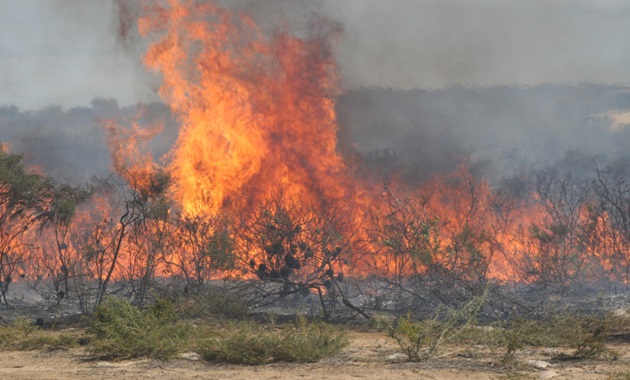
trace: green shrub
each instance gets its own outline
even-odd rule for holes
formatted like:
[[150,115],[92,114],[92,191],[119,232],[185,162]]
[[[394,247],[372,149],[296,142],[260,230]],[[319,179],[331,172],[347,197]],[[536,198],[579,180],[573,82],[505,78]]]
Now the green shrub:
[[582,318],[555,316],[542,320],[528,320],[520,319],[513,321],[504,327],[505,344],[507,344],[507,355],[513,355],[516,350],[526,346],[549,347],[569,347],[575,349],[571,355],[559,355],[557,359],[584,359],[600,357],[611,360],[617,359],[617,353],[606,347],[605,340],[611,323],[607,318],[602,319]]
[[88,330],[94,337],[89,352],[95,357],[113,359],[123,359],[139,357],[149,357],[159,359],[168,359],[185,348],[192,333],[192,326],[176,322],[176,313],[173,305],[167,301],[159,300],[147,310],[140,310],[125,300],[116,298],[110,298],[97,307]]
[[248,306],[244,301],[225,289],[214,286],[207,286],[198,292],[177,301],[177,309],[180,316],[185,319],[194,318],[192,319],[202,318],[206,318],[210,316],[219,316],[233,318],[237,318],[244,317],[248,312]]
[[274,353],[276,361],[289,362],[315,362],[327,357],[338,354],[348,343],[346,336],[336,331],[331,327],[322,323],[309,323],[303,318],[299,318],[295,325],[284,329],[281,336],[280,344]]
[[408,355],[408,360],[415,362],[425,360],[437,354],[439,347],[444,343],[455,341],[464,332],[470,327],[476,314],[486,301],[487,293],[481,296],[476,297],[469,302],[458,309],[448,309],[441,313],[439,311],[433,320],[421,321],[413,321],[410,315],[401,318],[389,327],[388,331],[390,336],[395,339],[404,353]]
[[392,318],[388,316],[377,314],[371,316],[368,326],[372,329],[381,332],[388,331],[392,324]]
[[618,359],[618,353],[606,346],[605,341],[609,328],[606,321],[602,321],[591,331],[589,331],[581,336],[574,345],[575,350],[571,357],[573,359],[586,359],[599,357],[610,360],[614,360]]
[[248,321],[228,324],[219,333],[200,344],[200,352],[205,359],[211,361],[238,364],[258,365],[274,362],[315,362],[338,353],[347,345],[348,341],[344,335],[336,331],[330,326],[320,323],[310,323],[303,319],[299,319],[294,325],[278,328],[273,324],[264,326]]
[[52,331],[43,330],[36,326],[26,319],[21,318],[15,320],[12,324],[0,326],[0,350],[5,351],[17,351],[43,349],[56,350],[69,348],[78,346],[82,338],[77,334],[60,333]]
[[570,346],[575,340],[576,336],[581,336],[583,332],[580,325],[576,319],[568,317],[553,316],[542,320],[537,320],[517,319],[508,324],[506,328],[509,332],[511,339],[517,340],[521,345],[540,347],[555,347]]

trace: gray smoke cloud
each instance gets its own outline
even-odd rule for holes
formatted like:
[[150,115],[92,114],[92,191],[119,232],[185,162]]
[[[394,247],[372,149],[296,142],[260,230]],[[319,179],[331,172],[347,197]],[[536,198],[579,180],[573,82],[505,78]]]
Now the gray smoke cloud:
[[84,1],[58,0],[49,1],[33,0],[0,0],[0,24],[2,28],[0,35],[0,50],[2,54],[0,61],[0,104],[14,104],[22,108],[33,109],[57,105],[65,107],[87,106],[94,97],[116,98],[121,104],[127,105],[142,101],[153,100],[141,68],[139,50],[124,49],[118,36],[120,10],[113,1],[88,0]]
[[627,148],[630,144],[630,87],[585,84],[580,86],[558,85],[547,85],[532,87],[494,87],[483,89],[456,87],[446,89],[397,91],[389,89],[359,89],[348,93],[341,98],[337,107],[345,141],[355,146],[366,162],[387,172],[401,173],[411,181],[421,181],[435,174],[446,174],[452,172],[463,162],[467,162],[476,173],[495,181],[519,172],[545,168],[552,165],[580,176],[594,174],[595,165],[603,165],[628,153]]
[[[630,3],[618,0],[589,1],[585,0],[478,1],[454,0],[267,0],[217,0],[221,4],[250,14],[265,32],[281,29],[305,37],[321,28],[344,29],[335,49],[346,93],[338,100],[341,144],[361,157],[364,166],[402,174],[411,181],[422,181],[434,173],[447,173],[467,160],[477,173],[494,179],[556,163],[576,172],[588,171],[594,162],[607,162],[623,154],[630,141],[630,87],[624,86],[630,76],[630,36],[625,29],[630,21]],[[101,119],[117,119],[123,124],[142,112],[142,123],[163,122],[168,126],[152,147],[155,157],[161,157],[175,140],[176,122],[155,94],[160,78],[142,68],[141,56],[149,41],[139,38],[135,26],[140,3],[130,0],[90,0],[20,1],[0,0],[2,32],[0,36],[0,106],[0,140],[8,143],[12,152],[23,152],[28,163],[61,180],[78,183],[92,176],[109,174],[109,154]]]
[[420,88],[443,88],[454,84],[467,86],[528,85],[591,82],[611,84],[629,83],[630,75],[630,35],[626,32],[630,17],[630,2],[619,0],[530,0],[526,1],[484,0],[479,1],[457,0],[330,0],[326,2],[330,13],[341,19],[345,26],[345,39],[338,53],[345,84],[351,88],[374,85],[403,89]]
[[84,184],[92,177],[108,177],[112,172],[111,168],[110,151],[107,145],[107,132],[104,126],[105,121],[112,120],[123,128],[131,128],[133,123],[145,128],[159,126],[163,130],[151,143],[149,148],[154,157],[158,159],[166,154],[176,139],[177,127],[167,107],[160,103],[143,104],[121,107],[115,99],[93,99],[89,106],[66,109],[59,107],[47,107],[36,111],[22,110],[14,106],[0,106],[0,139],[12,153],[22,153],[26,165],[60,181],[76,185]]
[[[535,0],[521,1],[489,0],[474,1],[462,0],[265,0],[216,0],[221,4],[252,13],[263,27],[286,25],[293,31],[302,30],[317,18],[325,18],[344,25],[344,37],[338,45],[337,53],[344,84],[347,88],[378,86],[406,89],[418,88],[433,89],[457,85],[487,87],[501,85],[538,85],[546,83],[583,83],[626,84],[630,75],[630,36],[626,31],[630,20],[630,3],[622,0]],[[0,0],[0,49],[3,53],[0,65],[0,104],[12,104],[31,109],[57,104],[67,107],[87,105],[93,97],[113,97],[123,105],[157,100],[154,82],[147,79],[152,77],[141,69],[140,57],[146,42],[136,37],[134,21],[139,5],[138,0],[53,0]]]
[[[558,165],[561,170],[580,175],[592,175],[596,164],[603,165],[625,155],[630,144],[630,87],[595,85],[548,85],[535,87],[498,87],[479,89],[456,87],[439,90],[420,90],[398,91],[382,88],[369,88],[350,91],[340,98],[337,105],[341,144],[360,157],[361,167],[379,175],[401,175],[409,181],[419,183],[435,174],[449,174],[465,161],[470,165],[475,173],[495,181],[516,173]],[[125,128],[134,122],[146,126],[162,125],[163,132],[152,142],[151,149],[154,157],[159,158],[169,151],[177,136],[177,122],[164,104],[156,103],[121,106],[113,99],[94,99],[89,106],[72,108],[50,107],[35,111],[23,110],[13,106],[0,106],[0,141],[7,142],[11,152],[25,153],[26,164],[42,168],[43,172],[60,180],[79,185],[93,176],[106,176],[110,174],[110,153],[107,147],[103,120],[114,120]]]

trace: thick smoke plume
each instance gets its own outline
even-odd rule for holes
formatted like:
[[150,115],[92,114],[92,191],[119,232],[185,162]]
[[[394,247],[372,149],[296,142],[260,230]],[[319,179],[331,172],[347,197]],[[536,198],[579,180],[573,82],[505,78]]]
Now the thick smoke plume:
[[[466,160],[478,173],[494,179],[533,169],[559,164],[563,170],[578,174],[590,174],[597,164],[603,165],[625,154],[630,142],[630,121],[625,106],[630,103],[630,88],[592,85],[576,86],[545,86],[529,88],[500,87],[483,89],[452,88],[436,91],[396,91],[388,89],[358,89],[342,95],[338,100],[337,111],[343,145],[357,151],[365,166],[381,170],[384,175],[402,175],[416,184],[434,174],[448,174]],[[175,140],[176,124],[166,107],[159,103],[122,107],[113,100],[95,99],[90,106],[67,109],[52,107],[34,111],[25,111],[13,106],[0,107],[0,139],[8,145],[11,151],[24,153],[26,162],[61,180],[79,183],[93,175],[100,176],[108,175],[110,163],[103,120],[117,120],[124,126],[141,113],[144,125],[162,124],[166,127],[153,143],[154,157],[161,158]]]
[[[223,0],[219,4],[250,14],[267,34],[282,29],[299,36],[315,33],[323,25],[345,31],[336,51],[344,83],[351,88],[337,99],[340,140],[346,154],[360,158],[360,166],[383,175],[399,175],[416,184],[436,173],[449,173],[466,161],[475,173],[494,180],[516,173],[557,164],[577,174],[592,172],[595,164],[604,164],[624,154],[630,142],[630,87],[598,84],[470,87],[445,87],[453,83],[492,85],[512,80],[518,83],[575,82],[575,78],[596,79],[596,72],[604,72],[606,50],[626,54],[617,38],[590,55],[603,58],[595,63],[582,59],[600,37],[616,34],[623,17],[609,19],[611,15],[627,9],[623,4],[594,5],[587,2],[530,2],[518,5],[492,1],[472,5],[462,1],[419,2],[399,0],[396,8],[374,0],[265,1]],[[67,108],[53,106],[30,111],[9,105],[0,107],[0,138],[12,151],[24,153],[27,163],[58,179],[78,184],[92,176],[108,175],[111,167],[104,121],[112,119],[125,126],[140,113],[144,124],[164,123],[164,131],[152,145],[153,157],[162,158],[176,139],[176,122],[162,103],[120,106],[117,100],[96,99],[86,106]],[[86,28],[91,22],[91,15],[101,13],[111,16],[106,35],[93,42],[136,62],[138,78],[131,87],[145,99],[157,99],[156,90],[159,78],[139,69],[142,54],[148,43],[139,37],[136,23],[141,7],[136,1],[86,2],[77,7],[74,2],[58,0],[53,4],[59,17]],[[617,83],[623,72],[613,68],[600,80]],[[388,87],[444,87],[436,90],[395,90]],[[553,46],[566,46],[570,55],[552,55]],[[532,26],[514,19],[525,16],[538,20]],[[537,27],[545,41],[529,32]],[[383,87],[363,87],[377,83]],[[540,65],[544,56],[548,66]]]
[[340,99],[338,106],[339,120],[346,139],[354,145],[366,161],[386,172],[401,174],[409,180],[417,182],[428,178],[433,174],[448,174],[465,160],[476,172],[494,181],[514,174],[556,165],[563,171],[579,175],[593,174],[596,165],[603,165],[625,154],[630,143],[630,122],[626,108],[630,102],[630,88],[620,86],[584,85],[577,86],[497,87],[482,89],[456,87],[435,91],[420,90],[398,91],[387,89],[360,89],[349,92]]

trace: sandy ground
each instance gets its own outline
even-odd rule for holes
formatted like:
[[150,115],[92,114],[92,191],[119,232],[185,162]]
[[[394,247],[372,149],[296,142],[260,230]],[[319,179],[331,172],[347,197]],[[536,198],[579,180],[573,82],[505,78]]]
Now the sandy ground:
[[[339,380],[362,379],[448,379],[514,379],[518,378],[591,379],[608,379],[614,373],[630,373],[630,343],[609,345],[621,355],[618,361],[594,360],[553,363],[544,349],[524,350],[519,357],[521,364],[518,373],[528,377],[520,377],[496,364],[496,356],[469,348],[450,347],[441,358],[422,363],[409,363],[389,358],[398,352],[396,344],[383,333],[367,332],[351,332],[351,343],[340,356],[312,364],[278,364],[253,366],[220,365],[183,359],[169,361],[139,360],[116,362],[89,361],[84,350],[55,351],[5,352],[0,353],[0,379],[23,380],[46,379],[54,380],[67,379],[267,379],[324,379]],[[537,369],[525,364],[529,360],[551,361],[551,368]]]

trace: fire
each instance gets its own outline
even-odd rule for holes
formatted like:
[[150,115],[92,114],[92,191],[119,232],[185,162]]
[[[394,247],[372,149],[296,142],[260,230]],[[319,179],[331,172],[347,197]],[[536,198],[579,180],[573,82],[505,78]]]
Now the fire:
[[142,114],[130,121],[131,128],[124,125],[120,125],[116,120],[104,120],[102,123],[107,132],[107,141],[112,160],[112,170],[123,178],[133,187],[137,189],[146,189],[149,185],[151,175],[155,170],[154,158],[147,148],[147,144],[161,131],[162,125],[156,125],[149,127],[143,127],[139,125],[138,120]]
[[[435,177],[418,188],[405,187],[404,183],[391,184],[379,195],[380,179],[359,179],[338,149],[335,97],[341,92],[331,45],[339,31],[332,25],[318,25],[320,32],[310,37],[296,37],[284,29],[270,33],[258,27],[250,16],[213,5],[181,0],[170,0],[164,5],[149,6],[139,22],[140,33],[155,42],[149,48],[143,62],[162,77],[159,93],[177,119],[181,130],[161,169],[150,152],[149,143],[162,126],[142,126],[141,115],[126,121],[105,120],[114,171],[132,188],[103,190],[77,209],[72,221],[56,220],[57,225],[39,235],[29,232],[23,238],[38,241],[32,248],[41,252],[25,271],[58,279],[55,286],[67,288],[70,280],[87,288],[96,283],[96,300],[106,295],[109,279],[145,284],[155,276],[174,275],[199,284],[220,274],[247,279],[287,280],[287,292],[335,291],[332,283],[350,275],[377,275],[395,283],[414,278],[434,285],[450,279],[483,287],[488,281],[567,285],[585,278],[605,277],[628,282],[630,278],[630,231],[610,211],[598,208],[593,197],[567,178],[553,175],[539,176],[539,187],[511,186],[522,191],[501,190],[472,175],[465,164],[452,175]],[[143,298],[148,290],[137,285],[136,297]],[[10,241],[3,255],[16,250]]]
[[338,92],[338,80],[328,35],[302,39],[292,36],[286,30],[267,37],[248,16],[210,5],[171,0],[168,7],[152,7],[140,22],[141,34],[159,34],[159,41],[149,48],[145,61],[148,67],[161,73],[163,80],[159,93],[182,123],[178,140],[172,152],[170,171],[175,183],[174,198],[181,206],[185,215],[215,214],[223,207],[246,200],[250,204],[261,201],[272,192],[281,193],[290,198],[317,201],[322,199],[347,201],[357,195],[347,167],[337,149],[337,126],[333,98]]
[[[509,217],[503,203],[500,208],[489,185],[471,175],[465,166],[448,178],[437,177],[421,188],[403,191],[402,197],[411,201],[412,209],[395,206],[388,211],[382,198],[372,190],[379,187],[357,179],[337,149],[338,128],[333,100],[340,90],[331,44],[339,30],[327,24],[311,37],[299,38],[282,29],[271,34],[260,29],[250,16],[214,5],[188,1],[170,0],[166,6],[149,6],[139,24],[140,33],[157,41],[149,47],[143,63],[163,77],[159,93],[181,123],[178,139],[169,156],[168,171],[174,183],[172,196],[186,218],[213,217],[226,210],[238,215],[246,214],[278,193],[285,202],[301,202],[311,205],[337,203],[353,214],[354,224],[366,231],[392,228],[392,223],[412,223],[398,227],[397,238],[405,240],[406,247],[385,247],[390,239],[372,241],[367,249],[373,257],[351,263],[365,272],[379,268],[402,275],[445,269],[469,279],[494,279],[499,281],[528,280],[525,272],[539,270],[542,246],[532,238],[531,225],[545,225],[545,208],[539,203],[513,208]],[[388,214],[380,220],[367,218],[367,205]],[[425,238],[409,230],[423,224]],[[411,259],[398,259],[406,248],[406,255],[422,254]],[[520,262],[531,262],[531,268],[523,269]],[[361,239],[370,241],[369,232],[364,232]],[[256,268],[261,264],[257,258],[251,266]],[[418,209],[417,199],[424,200]]]

